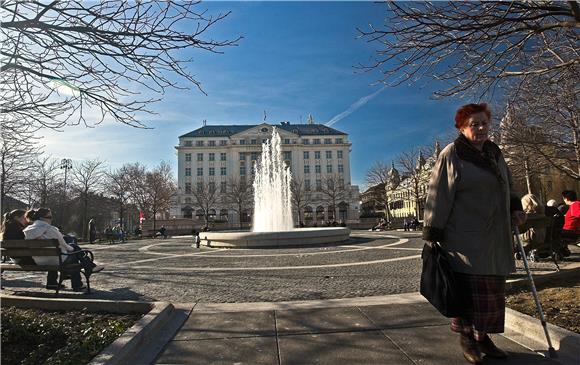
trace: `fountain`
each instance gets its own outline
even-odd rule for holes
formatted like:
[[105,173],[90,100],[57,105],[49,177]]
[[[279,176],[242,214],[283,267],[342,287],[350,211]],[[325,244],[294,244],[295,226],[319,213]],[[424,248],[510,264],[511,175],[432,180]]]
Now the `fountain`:
[[277,247],[314,245],[346,241],[350,234],[350,229],[342,227],[316,228],[306,228],[294,229],[292,212],[291,171],[286,165],[282,157],[281,139],[276,129],[273,128],[271,139],[262,144],[262,151],[260,160],[255,164],[254,193],[254,209],[253,232],[240,231],[230,232],[200,232],[202,242],[213,247],[247,248],[258,247]]

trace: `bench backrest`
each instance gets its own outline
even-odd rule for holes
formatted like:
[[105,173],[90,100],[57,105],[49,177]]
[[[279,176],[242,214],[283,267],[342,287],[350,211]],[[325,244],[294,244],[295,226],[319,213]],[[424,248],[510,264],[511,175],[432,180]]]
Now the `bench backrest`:
[[8,240],[0,241],[0,245],[2,256],[7,256],[12,258],[36,256],[60,256],[61,252],[59,246],[58,240],[54,239],[44,239],[42,240]]

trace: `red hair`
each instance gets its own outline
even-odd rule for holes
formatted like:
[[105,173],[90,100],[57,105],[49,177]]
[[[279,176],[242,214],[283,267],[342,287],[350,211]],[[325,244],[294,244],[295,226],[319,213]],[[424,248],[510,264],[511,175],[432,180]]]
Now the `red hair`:
[[480,104],[470,104],[464,105],[457,110],[455,118],[455,128],[459,129],[465,126],[467,122],[471,115],[479,113],[484,111],[489,121],[491,118],[491,114],[487,104],[485,102]]

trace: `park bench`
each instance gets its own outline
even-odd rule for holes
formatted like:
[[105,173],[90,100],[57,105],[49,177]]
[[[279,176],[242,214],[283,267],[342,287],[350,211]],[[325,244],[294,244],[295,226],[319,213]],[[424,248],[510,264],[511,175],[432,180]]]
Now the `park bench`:
[[68,274],[79,271],[85,276],[87,289],[87,293],[90,293],[90,285],[89,278],[91,273],[85,271],[79,263],[64,263],[61,255],[74,255],[84,251],[93,261],[94,257],[92,252],[88,250],[84,250],[76,251],[64,254],[60,251],[58,240],[54,239],[42,239],[38,240],[8,240],[0,241],[1,255],[15,259],[26,257],[56,257],[58,260],[58,265],[38,265],[34,264],[26,265],[22,265],[14,263],[0,263],[0,271],[23,271],[27,272],[38,271],[55,271],[59,272],[59,284],[56,289],[56,296],[58,296],[61,284],[65,279]]

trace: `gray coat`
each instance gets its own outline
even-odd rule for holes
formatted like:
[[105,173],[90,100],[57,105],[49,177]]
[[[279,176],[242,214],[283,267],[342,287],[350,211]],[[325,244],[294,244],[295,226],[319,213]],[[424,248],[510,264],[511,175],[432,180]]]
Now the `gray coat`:
[[424,215],[424,232],[423,236],[426,240],[440,242],[443,248],[450,253],[452,267],[456,272],[481,275],[497,275],[504,276],[515,270],[511,226],[510,200],[511,190],[511,177],[506,163],[497,146],[493,145],[497,151],[497,171],[501,179],[492,172],[472,162],[460,158],[455,143],[451,143],[442,150],[432,171]]

